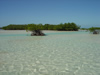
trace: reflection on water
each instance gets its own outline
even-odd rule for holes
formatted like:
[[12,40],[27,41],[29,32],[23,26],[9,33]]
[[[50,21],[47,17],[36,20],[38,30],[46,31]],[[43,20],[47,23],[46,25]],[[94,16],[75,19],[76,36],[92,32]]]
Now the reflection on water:
[[[87,32],[66,32],[48,31],[44,31],[45,34],[47,34],[47,36],[27,36],[25,31],[5,31],[1,31],[0,35],[0,75],[99,75],[100,73],[100,35],[96,35],[90,34]],[[7,36],[2,36],[5,35]],[[9,36],[10,35],[12,36]]]

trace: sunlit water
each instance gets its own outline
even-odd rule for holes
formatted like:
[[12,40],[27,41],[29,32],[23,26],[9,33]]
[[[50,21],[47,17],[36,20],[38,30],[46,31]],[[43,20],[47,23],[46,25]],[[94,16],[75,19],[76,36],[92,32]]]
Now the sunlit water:
[[94,35],[84,31],[77,32],[71,31],[72,32],[60,31],[42,31],[47,35],[45,36],[30,36],[30,33],[22,30],[23,31],[8,31],[0,30],[0,75],[100,75],[100,34],[98,35]]

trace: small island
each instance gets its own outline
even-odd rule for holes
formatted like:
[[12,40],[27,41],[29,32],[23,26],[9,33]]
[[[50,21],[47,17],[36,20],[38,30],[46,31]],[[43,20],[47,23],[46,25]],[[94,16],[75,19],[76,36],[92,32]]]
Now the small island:
[[61,23],[56,25],[54,24],[43,24],[45,25],[41,24],[27,24],[21,25],[11,24],[7,26],[2,27],[2,29],[7,30],[26,30],[28,32],[29,31],[33,32],[29,35],[34,36],[45,36],[45,34],[41,31],[44,30],[50,30],[63,31],[78,31],[80,29],[80,30],[84,30],[92,32],[94,34],[99,34],[100,32],[100,27],[96,27],[86,28],[79,28],[81,27],[79,26],[72,22],[73,23],[63,23],[65,24]]
[[32,31],[31,36],[45,36],[44,32],[43,34],[41,30],[51,30],[64,31],[79,31],[77,30],[81,27],[79,26],[72,22],[73,23],[63,23],[65,24],[61,23],[56,25],[52,24],[43,24],[45,25],[41,24],[31,24],[19,25],[11,24],[2,28],[5,30],[22,30],[31,31],[31,33]]
[[93,27],[89,28],[89,31],[93,33],[94,34],[99,34],[100,32],[100,27]]

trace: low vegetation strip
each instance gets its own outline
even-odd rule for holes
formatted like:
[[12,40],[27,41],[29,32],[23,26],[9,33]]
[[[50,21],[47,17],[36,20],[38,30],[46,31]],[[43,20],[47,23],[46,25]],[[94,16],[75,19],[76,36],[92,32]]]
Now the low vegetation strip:
[[63,23],[55,25],[53,24],[43,24],[45,25],[41,24],[31,24],[19,25],[11,24],[7,26],[1,27],[5,30],[32,30],[30,31],[35,30],[39,30],[37,29],[42,30],[54,30],[67,31],[79,31],[77,30],[81,27],[79,26],[72,22],[73,23],[67,23],[61,24]]

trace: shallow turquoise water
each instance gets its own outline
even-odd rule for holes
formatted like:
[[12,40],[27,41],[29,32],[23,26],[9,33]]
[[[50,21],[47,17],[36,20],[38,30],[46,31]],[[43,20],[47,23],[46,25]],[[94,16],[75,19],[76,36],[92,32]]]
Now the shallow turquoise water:
[[48,36],[28,36],[31,34],[24,31],[6,31],[2,30],[1,32],[0,30],[0,75],[100,75],[100,35],[95,35],[91,34],[88,32],[80,31],[82,32],[77,32],[71,31],[73,32],[55,31],[42,31]]

